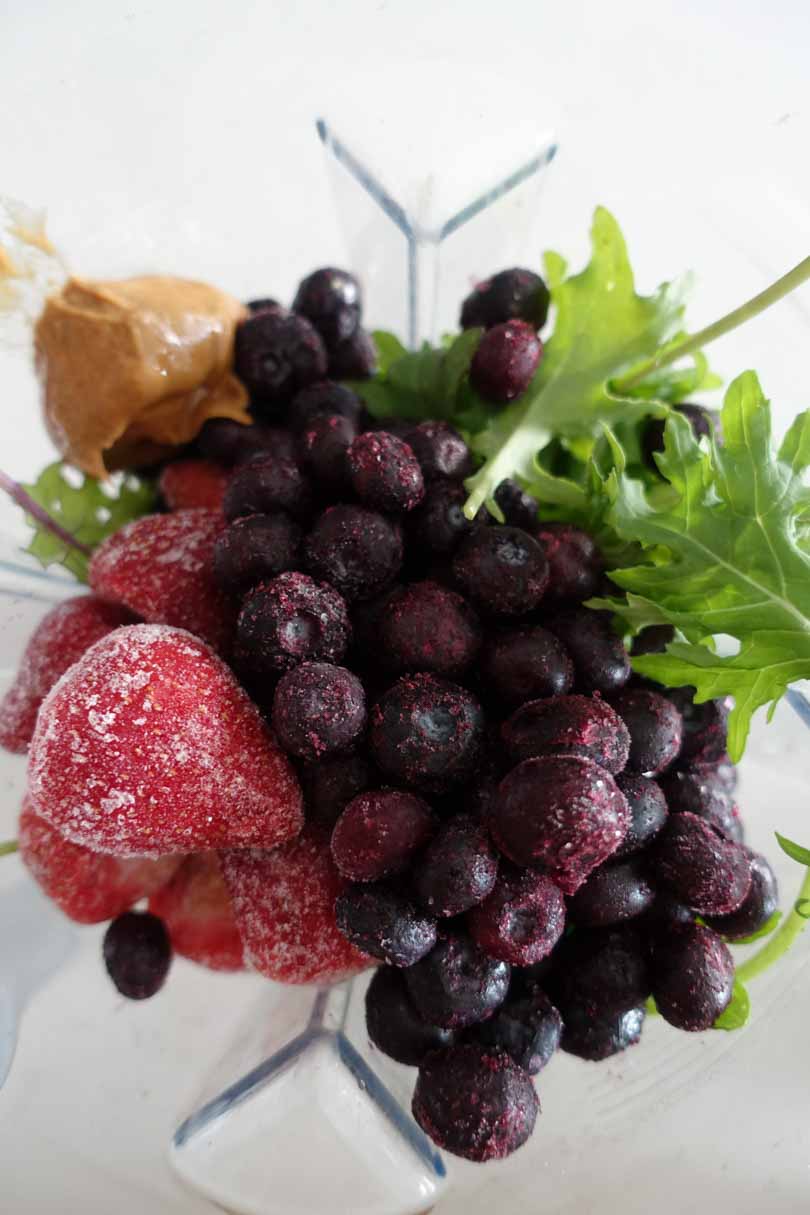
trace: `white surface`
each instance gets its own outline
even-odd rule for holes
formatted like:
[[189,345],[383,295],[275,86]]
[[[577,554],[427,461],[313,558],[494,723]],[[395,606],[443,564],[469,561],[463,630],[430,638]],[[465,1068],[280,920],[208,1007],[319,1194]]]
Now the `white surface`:
[[[576,3],[521,0],[511,3],[354,0],[265,3],[13,0],[0,8],[0,191],[49,208],[51,232],[77,270],[92,276],[155,270],[208,277],[240,295],[272,293],[288,299],[300,274],[345,253],[312,120],[319,112],[354,123],[359,98],[369,124],[396,147],[391,172],[422,162],[434,115],[451,105],[465,117],[461,152],[443,172],[475,152],[477,125],[505,104],[500,78],[509,77],[516,114],[555,115],[562,149],[543,194],[540,243],[582,258],[589,214],[596,201],[612,207],[625,228],[644,289],[691,266],[700,276],[690,316],[694,328],[735,304],[810,251],[810,183],[807,58],[810,10],[804,0]],[[641,1048],[596,1069],[560,1058],[539,1084],[544,1114],[531,1145],[504,1166],[462,1169],[440,1215],[502,1210],[514,1215],[678,1214],[692,1208],[732,1215],[792,1215],[810,1206],[807,1007],[810,1002],[810,953],[805,942],[778,976],[756,988],[757,1020],[742,1035],[690,1039],[655,1023]],[[99,931],[84,930],[75,956],[29,1003],[10,1080],[0,1094],[0,1209],[22,1215],[80,1210],[85,1215],[203,1215],[210,1207],[181,1190],[164,1163],[170,1133],[260,980],[213,975],[180,963],[162,996],[142,1006],[124,1006],[109,986],[98,960]],[[806,405],[808,301],[804,295],[719,346],[712,359],[724,376],[754,365],[775,402],[780,426]],[[800,836],[806,823],[807,745],[786,709],[747,765],[743,804],[755,844],[767,843],[771,822]],[[0,355],[0,465],[30,477],[48,456],[25,359]],[[3,761],[3,828],[13,825],[22,769]],[[2,887],[19,876],[19,862],[2,861]],[[0,505],[0,531],[13,515]]]

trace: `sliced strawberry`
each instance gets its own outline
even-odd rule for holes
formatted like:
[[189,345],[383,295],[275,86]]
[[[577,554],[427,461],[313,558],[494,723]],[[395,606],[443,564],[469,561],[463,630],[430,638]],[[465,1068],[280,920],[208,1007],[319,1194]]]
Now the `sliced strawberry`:
[[75,664],[43,702],[29,753],[30,792],[36,810],[72,841],[115,855],[157,855],[203,851],[226,846],[274,846],[296,835],[303,824],[302,795],[294,771],[256,709],[224,663],[206,645],[185,631],[157,625],[137,625],[120,629],[98,642]]
[[210,644],[220,653],[229,653],[235,624],[236,608],[215,583],[212,568],[214,544],[226,525],[223,516],[215,511],[195,509],[143,517],[125,526],[101,544],[91,559],[89,577],[92,588],[102,598],[126,606],[149,623],[167,624],[186,629]]
[[38,711],[43,699],[66,670],[95,642],[120,626],[133,623],[136,618],[127,608],[106,602],[90,594],[66,601],[57,606],[44,617],[32,635],[25,650],[14,682],[0,704],[0,746],[16,753],[25,753],[32,736]]
[[30,798],[25,798],[19,822],[18,839],[21,858],[38,885],[69,918],[83,924],[103,922],[114,918],[166,884],[181,862],[178,856],[167,856],[156,859],[115,857],[72,843],[34,811]]
[[162,919],[167,927],[175,952],[211,969],[228,971],[244,969],[243,948],[229,894],[215,853],[200,853],[186,858],[168,883],[150,897],[149,910]]
[[230,475],[228,471],[209,461],[198,459],[181,459],[168,464],[163,470],[159,479],[159,488],[170,511],[198,508],[221,511],[224,493]]

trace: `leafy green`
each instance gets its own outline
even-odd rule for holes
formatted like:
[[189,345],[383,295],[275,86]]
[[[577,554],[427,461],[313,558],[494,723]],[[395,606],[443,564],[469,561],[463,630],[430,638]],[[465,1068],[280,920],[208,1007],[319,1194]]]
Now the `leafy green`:
[[466,383],[470,362],[481,336],[481,329],[468,329],[435,349],[426,343],[418,351],[408,352],[394,335],[378,330],[373,335],[378,354],[379,372],[373,379],[353,383],[353,387],[362,398],[373,415],[378,418],[395,418],[418,421],[428,418],[450,419],[470,410],[475,401]]
[[[79,472],[60,462],[55,462],[45,468],[34,483],[21,486],[31,499],[65,532],[69,533],[79,545],[91,550],[126,523],[154,510],[156,495],[154,486],[132,474],[117,474],[104,483]],[[61,564],[82,581],[86,581],[88,556],[81,548],[68,543],[42,520],[26,514],[34,533],[27,550],[45,566]]]
[[748,991],[742,982],[735,978],[731,1000],[725,1011],[714,1021],[713,1029],[731,1031],[742,1028],[749,1019],[751,1006]]
[[603,208],[596,208],[592,228],[592,255],[589,264],[577,275],[564,277],[564,262],[556,255],[546,256],[545,267],[556,312],[555,327],[535,377],[525,394],[511,407],[493,416],[473,441],[474,449],[486,458],[485,464],[468,482],[470,496],[466,509],[471,516],[484,503],[492,502],[497,485],[507,476],[532,480],[537,455],[554,436],[571,440],[598,435],[601,423],[636,419],[650,414],[649,402],[637,396],[620,396],[612,393],[609,382],[624,369],[631,368],[673,338],[679,329],[683,311],[681,289],[665,283],[651,297],[637,294],[624,240],[616,220]]
[[[629,594],[627,601],[598,601],[596,606],[611,607],[637,628],[649,623],[671,622],[686,640],[671,643],[666,652],[635,658],[634,667],[640,673],[669,686],[692,686],[696,702],[732,694],[736,701],[729,721],[729,752],[735,761],[741,756],[754,710],[769,702],[773,708],[793,680],[810,677],[810,556],[801,518],[810,510],[810,494],[803,475],[810,461],[810,412],[798,416],[776,455],[771,448],[771,411],[754,373],[748,371],[731,383],[722,410],[724,446],[711,448],[696,439],[686,419],[673,412],[666,423],[665,451],[656,457],[666,485],[654,495],[618,467],[603,482],[610,504],[606,517],[620,538],[640,542],[647,550],[643,563],[612,570],[610,577]],[[724,634],[739,642],[737,654],[719,654],[703,642]]]
[[810,867],[810,849],[804,847],[776,832],[776,837],[780,847],[790,858],[805,866]]

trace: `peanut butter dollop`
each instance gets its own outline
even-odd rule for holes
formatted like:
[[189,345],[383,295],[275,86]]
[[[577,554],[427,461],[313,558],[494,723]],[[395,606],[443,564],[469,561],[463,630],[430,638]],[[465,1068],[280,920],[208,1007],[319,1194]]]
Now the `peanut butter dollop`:
[[231,372],[235,327],[246,311],[236,299],[204,283],[165,276],[150,276],[117,281],[94,281],[70,278],[59,293],[49,297],[35,328],[36,367],[42,387],[45,421],[51,437],[66,460],[100,479],[114,469],[158,461],[176,446],[192,441],[208,418],[222,417],[248,423],[246,390]]

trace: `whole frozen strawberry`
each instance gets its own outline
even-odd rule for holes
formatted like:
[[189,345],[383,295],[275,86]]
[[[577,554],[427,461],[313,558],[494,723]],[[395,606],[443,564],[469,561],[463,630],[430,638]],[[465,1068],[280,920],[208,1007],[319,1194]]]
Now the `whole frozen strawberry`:
[[175,952],[211,969],[229,971],[243,969],[243,948],[227,887],[223,879],[219,861],[215,853],[199,853],[186,858],[170,880],[149,899],[149,910],[164,922]]
[[294,984],[335,982],[367,968],[372,961],[347,941],[336,926],[335,901],[347,884],[336,871],[329,852],[328,837],[309,827],[298,838],[271,851],[254,849],[230,850],[222,854],[223,875],[229,889],[248,964],[273,980]]
[[58,605],[44,617],[32,635],[25,650],[14,682],[0,704],[0,745],[15,753],[24,753],[31,739],[41,702],[60,677],[93,643],[122,625],[133,623],[135,618],[129,610],[117,604],[110,604],[91,595],[84,595]]
[[176,855],[157,858],[123,858],[95,851],[67,840],[33,809],[30,799],[25,797],[18,827],[18,841],[21,858],[36,882],[70,919],[85,924],[107,921],[126,911],[142,898],[149,896],[169,881],[181,860]]
[[302,796],[294,771],[256,709],[224,663],[202,641],[181,630],[157,625],[136,625],[121,629],[98,642],[68,671],[43,702],[29,752],[30,793],[36,810],[72,841],[115,855],[156,855],[252,845],[271,848],[297,834],[303,823]]
[[235,608],[216,584],[212,571],[214,546],[225,525],[224,517],[217,511],[193,509],[143,517],[126,525],[100,545],[91,558],[89,573],[90,585],[99,596],[111,602],[123,604],[149,623],[166,624],[186,629],[210,644],[220,653],[229,653],[235,624]]
[[159,479],[159,488],[170,511],[199,508],[221,511],[224,493],[229,479],[229,472],[211,461],[199,459],[181,459],[168,464],[163,470]]

